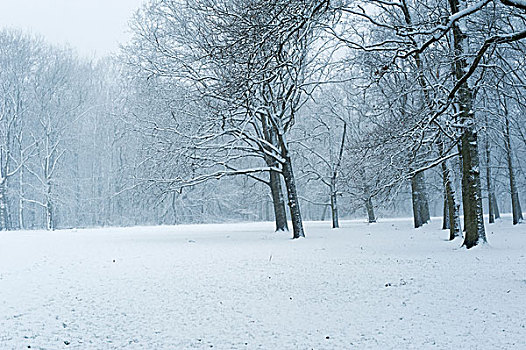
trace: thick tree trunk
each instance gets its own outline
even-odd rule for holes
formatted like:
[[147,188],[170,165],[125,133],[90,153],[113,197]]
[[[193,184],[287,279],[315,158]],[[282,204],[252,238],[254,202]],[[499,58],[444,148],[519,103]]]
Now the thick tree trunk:
[[459,209],[459,205],[456,200],[456,190],[455,190],[451,175],[451,172],[448,166],[447,161],[442,162],[442,170],[444,182],[445,196],[445,204],[447,207],[447,213],[449,226],[448,228],[450,232],[449,239],[452,240],[461,235],[460,220]]
[[365,204],[368,216],[368,222],[371,223],[375,223],[376,221],[375,213],[374,212],[374,208],[371,197],[368,197]]
[[494,210],[495,206],[493,201],[495,197],[492,184],[491,173],[491,152],[490,148],[489,139],[486,134],[485,143],[486,169],[486,186],[488,197],[488,203],[489,223],[495,223],[495,215]]
[[448,204],[448,200],[446,191],[444,188],[443,201],[443,219],[442,228],[443,230],[450,229],[450,222]]
[[[271,194],[273,202],[275,223],[276,231],[284,231],[288,230],[288,226],[286,213],[285,202],[283,197],[283,193],[280,174],[275,171],[270,171],[270,184]],[[279,147],[279,140],[273,127],[269,124],[266,116],[262,115],[261,118],[264,136],[266,141],[272,145]],[[265,161],[269,167],[277,168],[279,167],[278,160],[267,154],[265,157]],[[268,153],[273,153],[269,146],[267,150]]]
[[450,232],[449,236],[449,240],[452,240],[461,235],[460,217],[459,210],[460,205],[457,203],[456,196],[456,192],[450,179],[450,173],[448,173],[448,178],[446,186],[447,195],[446,196],[448,211],[449,230]]
[[[478,148],[475,120],[475,116],[472,108],[473,104],[473,98],[471,89],[466,81],[461,84],[457,94],[457,105],[460,121],[462,126],[461,145],[462,167],[462,199],[464,210],[465,236],[463,245],[469,249],[478,244],[486,242],[483,216]],[[465,70],[468,65],[466,61],[466,56],[464,52],[464,41],[466,37],[457,23],[452,26],[454,53],[454,74],[457,81],[461,80],[465,73]],[[453,15],[459,12],[459,0],[449,0],[450,10]]]
[[331,187],[331,204],[332,224],[332,228],[339,228],[338,203],[337,205],[337,193],[334,185],[332,186]]
[[[450,168],[449,168],[447,159],[441,165],[442,174],[444,190],[444,229],[449,229],[450,233],[449,238],[451,241],[461,234],[459,207],[456,200],[456,191],[453,182]],[[442,140],[440,137],[438,144],[439,156],[444,158],[445,154],[444,145]]]
[[[443,229],[450,229],[450,239],[452,239],[460,234],[459,208],[455,201],[455,192],[451,178],[451,173],[447,165],[447,160],[442,163],[442,169],[444,189],[444,207]],[[417,228],[430,220],[429,209],[427,199],[425,196],[425,188],[424,186],[422,191],[419,187],[420,183],[425,186],[425,179],[422,172],[422,179],[418,179],[418,173],[412,178],[413,208],[415,227]],[[425,105],[430,112],[433,108],[433,104],[429,92],[429,88],[424,73],[424,65],[420,55],[417,51],[414,56],[416,65],[418,70],[418,82],[421,88]],[[412,22],[410,11],[406,1],[402,1],[400,5],[403,11],[406,24],[411,28]],[[440,135],[438,145],[440,158],[445,156],[443,141]]]
[[282,189],[281,182],[280,174],[275,171],[270,171],[270,186],[273,203],[275,223],[276,231],[284,231],[288,230],[288,226],[286,213],[285,202]]
[[477,135],[472,126],[466,128],[461,138],[463,157],[463,177],[462,181],[463,199],[464,212],[466,228],[465,229],[465,237],[464,244],[468,249],[482,242],[486,242],[483,218],[481,191],[477,142]]
[[46,185],[47,186],[46,197],[45,210],[46,208],[46,229],[51,231],[55,229],[54,214],[54,210],[51,198],[51,184],[49,179]]
[[448,201],[448,210],[450,226],[449,229],[450,231],[449,240],[452,240],[461,235],[460,217],[459,213],[460,205],[456,201],[455,195],[448,197],[451,198],[451,201]]
[[6,185],[7,179],[5,178],[0,178],[0,231],[9,229],[8,220],[8,212],[7,208],[8,208],[7,196]]
[[426,193],[425,178],[423,172],[419,172],[411,178],[412,200],[413,208],[414,224],[415,228],[419,228],[425,224],[430,220],[429,208]]
[[498,205],[497,198],[494,192],[493,191],[492,196],[493,200],[492,200],[494,215],[495,215],[495,219],[499,219],[500,217],[500,213]]
[[51,202],[47,202],[46,205],[46,229],[51,231],[54,230],[54,226],[53,209]]
[[505,106],[505,121],[504,136],[506,155],[507,164],[509,179],[511,198],[512,207],[513,225],[519,224],[523,219],[522,211],[521,209],[518,190],[516,184],[515,174],[513,160],[511,140],[510,133],[510,128],[507,109]]
[[284,178],[288,196],[288,202],[290,210],[291,218],[293,229],[293,238],[296,239],[301,237],[305,237],[299,203],[293,171],[291,159],[288,153],[287,145],[281,144],[282,151],[282,155],[284,160],[282,167],[283,176]]

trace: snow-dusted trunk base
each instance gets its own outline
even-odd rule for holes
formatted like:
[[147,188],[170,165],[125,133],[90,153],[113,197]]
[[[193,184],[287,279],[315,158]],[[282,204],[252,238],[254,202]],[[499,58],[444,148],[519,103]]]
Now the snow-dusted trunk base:
[[375,216],[373,203],[371,197],[368,197],[367,201],[366,199],[366,208],[368,216],[368,222],[370,223],[374,223],[376,222],[376,218]]
[[46,229],[50,231],[54,230],[55,228],[54,215],[54,209],[51,197],[52,188],[50,179],[47,183],[46,200],[45,206],[46,214]]
[[[489,220],[488,220],[490,224],[495,222],[495,207],[496,203],[494,202],[495,198],[492,180],[491,167],[491,150],[489,141],[489,137],[490,136],[486,135],[485,140],[485,150],[486,172],[486,188],[488,196],[488,212]],[[487,128],[487,121],[486,126]]]
[[[454,186],[452,174],[447,160],[442,162],[441,167],[444,191],[444,210],[443,229],[449,229],[450,233],[449,238],[451,241],[461,234],[460,216],[459,212],[460,210],[460,206],[457,202],[455,187]],[[445,156],[443,139],[439,139],[438,146],[440,158]]]
[[0,178],[0,231],[9,229],[8,228],[8,224],[7,205],[6,184],[6,179],[4,178]]
[[505,113],[505,118],[504,139],[508,172],[510,189],[513,219],[513,224],[515,225],[520,223],[523,219],[522,211],[519,198],[519,195],[516,183],[515,172],[513,161],[511,140],[510,133],[510,126],[507,107],[504,105]]
[[331,204],[332,224],[332,228],[339,228],[339,217],[338,213],[337,194],[336,190],[333,185],[332,187],[331,185]]
[[478,153],[477,144],[477,133],[470,127],[466,127],[461,137],[462,147],[463,176],[462,179],[462,194],[464,214],[465,230],[465,237],[463,245],[469,249],[477,244],[486,242],[486,238],[483,219],[482,201]]
[[288,196],[288,203],[290,210],[291,218],[293,229],[293,238],[296,239],[301,237],[305,237],[301,214],[299,204],[292,164],[290,156],[288,155],[288,151],[285,150],[286,155],[283,155],[284,161],[282,167],[283,176],[284,178]]
[[[463,246],[470,248],[486,241],[483,216],[480,175],[478,150],[477,135],[475,128],[475,117],[473,109],[473,96],[472,91],[467,82],[466,80],[459,86],[456,98],[457,102],[456,109],[462,126],[461,143],[462,173],[462,200],[464,212],[464,225],[465,234]],[[464,41],[466,37],[458,24],[454,24],[452,28],[454,47],[454,59],[453,72],[457,81],[461,81],[468,66],[464,49]],[[449,0],[450,10],[452,14],[458,13],[460,8],[460,0]]]
[[285,203],[281,183],[281,178],[279,173],[275,171],[270,171],[270,186],[273,203],[276,231],[284,231],[288,230],[288,226],[287,221]]
[[23,183],[24,176],[24,172],[22,167],[19,171],[19,189],[20,193],[18,201],[18,225],[19,229],[23,230],[25,229],[24,216],[24,209],[25,211],[24,204],[24,199],[25,195],[24,190],[24,181]]
[[445,191],[444,190],[443,207],[443,217],[442,228],[443,230],[450,229],[450,222],[448,204],[447,195]]
[[[282,187],[280,174],[275,171],[270,171],[270,180],[269,184],[271,191],[274,211],[274,215],[276,227],[276,231],[287,231],[288,227],[285,204]],[[276,132],[269,122],[266,116],[262,115],[261,119],[265,140],[270,144],[277,147],[279,146],[278,139]],[[269,155],[265,155],[265,161],[269,167],[279,168],[279,163],[275,158]],[[272,153],[272,148],[267,148],[267,153]]]
[[427,199],[425,181],[425,177],[423,172],[416,173],[411,179],[412,201],[413,209],[414,227],[418,228],[429,222],[430,218],[429,208]]
[[446,161],[442,163],[442,168],[443,178],[445,193],[445,211],[447,218],[448,228],[450,232],[449,239],[452,240],[461,234],[459,207],[460,206],[457,202],[456,197],[456,192],[454,188],[451,176],[451,173],[447,164]]
[[500,213],[498,205],[498,202],[495,193],[491,193],[493,194],[491,195],[493,199],[492,203],[493,207],[494,215],[495,215],[495,219],[499,219],[500,217]]

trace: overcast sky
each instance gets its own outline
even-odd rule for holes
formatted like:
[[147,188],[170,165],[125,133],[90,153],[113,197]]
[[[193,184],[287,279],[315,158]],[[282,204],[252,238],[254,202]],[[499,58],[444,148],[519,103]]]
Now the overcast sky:
[[128,27],[128,22],[135,11],[146,0],[0,0],[0,27],[18,27],[43,36],[51,43],[63,44],[68,43],[78,50],[80,54],[99,57],[118,50],[118,42],[124,42],[129,38]]

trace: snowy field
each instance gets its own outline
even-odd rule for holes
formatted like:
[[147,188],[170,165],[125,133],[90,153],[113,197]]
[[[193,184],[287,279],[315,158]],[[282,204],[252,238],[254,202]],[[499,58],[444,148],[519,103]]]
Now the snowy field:
[[274,234],[272,223],[107,229],[0,233],[0,349],[240,349],[526,349],[526,224],[514,228],[507,219],[487,228],[489,246],[468,251],[459,248],[461,241],[446,242],[447,232],[439,230],[439,218],[420,230],[411,229],[411,220],[387,220],[371,225],[358,221],[343,222],[343,229],[331,230],[328,223],[306,223],[308,239],[291,241],[288,234]]

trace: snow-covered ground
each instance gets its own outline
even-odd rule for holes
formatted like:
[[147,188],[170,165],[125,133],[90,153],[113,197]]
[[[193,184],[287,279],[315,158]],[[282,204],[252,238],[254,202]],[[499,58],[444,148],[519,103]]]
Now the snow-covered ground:
[[413,230],[409,219],[387,220],[371,225],[358,221],[343,222],[341,230],[330,230],[327,223],[306,223],[308,239],[292,241],[287,234],[272,232],[272,223],[133,228],[0,233],[0,349],[122,349],[368,349],[526,349],[526,225],[512,226],[508,217],[501,222],[487,227],[489,246],[468,251],[459,248],[461,241],[447,242],[447,232],[439,230],[439,218],[423,229]]

